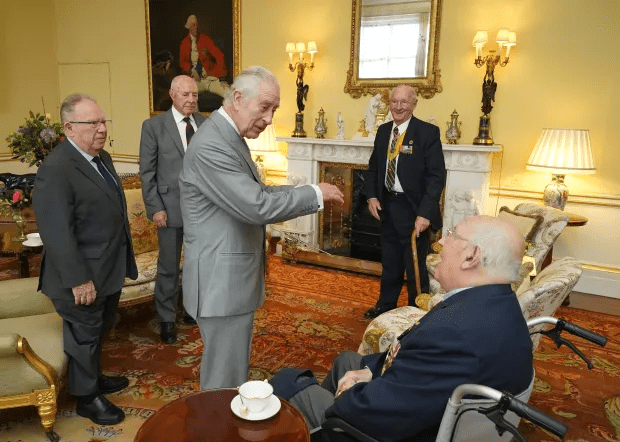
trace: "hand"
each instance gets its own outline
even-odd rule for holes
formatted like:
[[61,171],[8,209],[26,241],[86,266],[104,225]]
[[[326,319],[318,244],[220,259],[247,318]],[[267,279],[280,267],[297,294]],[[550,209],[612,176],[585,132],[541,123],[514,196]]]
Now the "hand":
[[344,203],[344,195],[337,186],[331,184],[325,183],[319,183],[318,185],[323,195],[323,202],[331,201],[335,201],[340,203]]
[[153,221],[158,228],[161,227],[166,227],[167,225],[167,215],[166,211],[158,211],[160,212],[156,212],[153,216]]
[[424,217],[418,216],[416,219],[415,223],[415,227],[414,231],[416,235],[416,238],[418,238],[421,232],[422,232],[427,229],[430,224],[430,221]]
[[381,205],[377,198],[370,198],[368,201],[368,208],[372,216],[378,220],[380,220],[380,215],[379,213],[382,209]]
[[88,281],[88,282],[77,286],[72,288],[73,293],[75,298],[75,304],[78,305],[82,304],[89,305],[96,299],[96,290],[92,281]]
[[355,370],[346,372],[344,376],[338,381],[338,387],[335,395],[336,397],[354,385],[359,382],[368,382],[372,380],[372,372],[367,368],[359,370]]

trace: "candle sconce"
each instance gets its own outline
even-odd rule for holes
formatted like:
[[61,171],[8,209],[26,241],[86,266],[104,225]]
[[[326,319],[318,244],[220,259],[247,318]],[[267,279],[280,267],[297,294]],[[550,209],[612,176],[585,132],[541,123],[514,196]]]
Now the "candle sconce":
[[[307,95],[309,90],[309,86],[303,82],[305,69],[312,71],[314,64],[314,57],[318,50],[315,41],[309,41],[307,49],[303,42],[293,43],[287,43],[286,48],[289,59],[289,68],[291,72],[297,71],[296,86],[297,84],[297,103],[298,111],[295,117],[295,129],[292,134],[292,137],[306,137],[306,133],[303,127],[303,111],[305,108],[304,100],[307,100]],[[304,61],[304,52],[310,54],[310,65]],[[293,58],[295,53],[299,53],[299,61],[293,63]]]

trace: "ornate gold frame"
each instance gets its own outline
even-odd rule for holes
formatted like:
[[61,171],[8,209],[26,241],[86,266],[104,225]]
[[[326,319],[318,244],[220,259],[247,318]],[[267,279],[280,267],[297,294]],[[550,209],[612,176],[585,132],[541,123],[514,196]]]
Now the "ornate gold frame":
[[[237,76],[240,71],[241,53],[241,0],[231,0],[233,11],[233,77]],[[152,76],[152,71],[151,46],[150,18],[149,9],[149,0],[145,0],[145,13],[147,53],[147,60],[149,95],[149,105],[150,115],[154,116],[163,112],[154,110],[153,81]]]
[[400,84],[408,84],[417,90],[419,95],[427,99],[442,91],[442,87],[440,79],[440,70],[438,66],[438,55],[441,15],[442,0],[433,0],[431,12],[431,25],[430,34],[433,40],[429,47],[429,66],[426,77],[361,80],[358,76],[360,33],[359,34],[361,15],[361,0],[352,0],[352,15],[350,61],[344,91],[350,94],[352,98],[359,98],[363,95],[374,95],[378,93],[386,96],[389,90]]

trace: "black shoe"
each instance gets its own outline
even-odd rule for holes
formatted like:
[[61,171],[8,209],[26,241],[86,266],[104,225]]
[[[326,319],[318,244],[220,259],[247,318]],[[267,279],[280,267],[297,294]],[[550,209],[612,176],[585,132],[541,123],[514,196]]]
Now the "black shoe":
[[93,397],[89,396],[83,397],[78,397],[76,408],[77,415],[88,418],[95,423],[99,425],[114,425],[119,423],[124,420],[125,416],[124,412],[119,408],[110,402],[106,397],[100,394]]
[[100,393],[105,394],[112,393],[120,391],[124,389],[129,385],[129,381],[127,377],[121,376],[109,376],[101,375],[98,379],[98,386]]
[[374,307],[364,312],[364,317],[367,319],[373,319],[385,312],[390,310],[392,309],[380,309],[376,307]]
[[197,323],[195,319],[186,312],[185,311],[183,322],[188,325],[196,325]]
[[175,329],[174,322],[161,322],[161,329],[160,336],[162,341],[167,344],[171,344],[175,342],[177,338]]

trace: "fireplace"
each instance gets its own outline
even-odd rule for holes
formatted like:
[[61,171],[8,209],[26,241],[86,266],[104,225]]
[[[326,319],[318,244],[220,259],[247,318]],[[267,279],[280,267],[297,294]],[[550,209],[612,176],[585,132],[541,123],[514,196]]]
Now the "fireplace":
[[[345,204],[327,204],[323,211],[317,215],[307,215],[285,223],[278,228],[289,240],[290,247],[286,246],[282,257],[296,261],[316,263],[343,269],[375,274],[381,274],[379,228],[378,223],[368,212],[366,198],[363,192],[364,171],[367,167],[373,147],[373,140],[349,140],[298,138],[277,138],[278,142],[288,142],[288,184],[300,185],[327,181],[339,185],[345,196]],[[499,145],[484,146],[443,144],[443,149],[447,172],[443,220],[444,230],[452,227],[453,213],[459,209],[453,206],[455,192],[465,192],[473,197],[481,214],[495,214],[489,204],[489,179],[492,155],[503,148]]]

